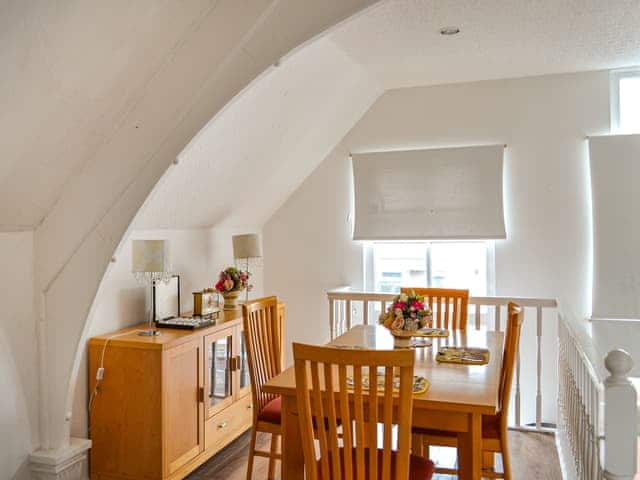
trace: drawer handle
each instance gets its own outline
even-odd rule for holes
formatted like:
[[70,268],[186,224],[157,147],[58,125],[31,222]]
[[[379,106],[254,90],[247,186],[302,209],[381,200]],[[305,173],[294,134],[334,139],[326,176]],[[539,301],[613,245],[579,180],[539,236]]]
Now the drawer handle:
[[252,405],[247,405],[246,407],[249,411],[252,407]]
[[228,422],[226,421],[224,421],[219,424],[218,423],[218,428],[220,429],[225,428],[228,424]]

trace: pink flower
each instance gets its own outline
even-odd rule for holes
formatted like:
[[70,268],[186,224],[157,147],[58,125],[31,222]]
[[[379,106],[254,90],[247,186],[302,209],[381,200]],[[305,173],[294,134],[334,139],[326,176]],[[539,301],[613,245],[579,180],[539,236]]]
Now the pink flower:
[[398,301],[394,305],[394,309],[400,309],[404,310],[406,308],[406,304],[407,303]]
[[416,300],[414,302],[413,300],[412,307],[413,307],[417,310],[422,310],[424,306],[425,305],[421,302]]

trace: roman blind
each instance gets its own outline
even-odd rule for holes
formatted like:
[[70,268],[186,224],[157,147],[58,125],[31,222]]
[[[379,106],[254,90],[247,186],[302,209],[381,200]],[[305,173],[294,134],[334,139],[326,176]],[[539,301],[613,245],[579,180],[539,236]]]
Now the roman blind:
[[496,239],[506,238],[504,222],[502,185],[504,145],[482,146],[352,154],[354,182],[355,210],[354,240]]
[[640,314],[640,223],[638,219],[640,212],[640,135],[613,135],[607,136],[590,137],[589,142],[593,213],[593,285],[592,316],[597,317],[628,317],[637,318]]

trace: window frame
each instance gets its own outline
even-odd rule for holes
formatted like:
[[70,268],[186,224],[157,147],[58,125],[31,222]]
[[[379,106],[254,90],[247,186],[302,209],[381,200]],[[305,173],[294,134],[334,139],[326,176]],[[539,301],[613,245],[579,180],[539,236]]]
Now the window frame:
[[640,77],[640,67],[634,67],[632,68],[628,68],[610,71],[610,133],[615,134],[626,133],[630,133],[632,132],[622,131],[620,123],[620,80],[627,78],[633,78]]
[[[419,242],[406,240],[407,243],[427,243],[427,263],[426,267],[427,273],[427,282],[430,282],[432,265],[431,254],[431,245],[434,243],[475,243],[482,242],[486,244],[486,254],[487,289],[486,296],[495,296],[495,240],[426,240]],[[362,255],[363,253],[363,289],[366,291],[374,291],[375,285],[374,245],[377,243],[403,243],[395,240],[390,242],[376,241],[363,242]]]

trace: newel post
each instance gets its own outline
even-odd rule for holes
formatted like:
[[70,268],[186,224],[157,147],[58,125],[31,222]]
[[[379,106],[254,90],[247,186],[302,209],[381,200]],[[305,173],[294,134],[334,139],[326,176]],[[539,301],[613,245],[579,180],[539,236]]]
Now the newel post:
[[629,353],[621,349],[616,349],[609,352],[605,359],[605,366],[611,375],[605,380],[605,450],[604,475],[607,480],[632,480],[636,474],[637,450],[637,425],[638,421],[637,400],[637,394],[635,388],[628,378],[628,374],[633,366],[633,361]]

